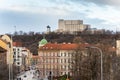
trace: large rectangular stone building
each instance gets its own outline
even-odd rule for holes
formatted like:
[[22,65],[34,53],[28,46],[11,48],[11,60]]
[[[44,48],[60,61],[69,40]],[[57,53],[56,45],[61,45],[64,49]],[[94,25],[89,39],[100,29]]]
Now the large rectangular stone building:
[[90,26],[90,25],[83,24],[83,20],[69,20],[59,19],[58,24],[58,30],[61,32],[66,32],[70,33],[81,32],[91,27]]

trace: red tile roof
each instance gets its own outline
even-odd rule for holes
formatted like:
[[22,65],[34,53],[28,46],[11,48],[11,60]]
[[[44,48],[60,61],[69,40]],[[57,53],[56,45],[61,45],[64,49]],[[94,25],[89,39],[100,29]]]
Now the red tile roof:
[[20,47],[22,47],[22,42],[13,42],[13,46]]
[[47,49],[48,50],[54,49],[55,50],[72,50],[80,48],[84,48],[90,45],[88,44],[82,44],[68,43],[69,44],[65,43],[61,44],[53,43],[49,43],[39,48],[41,50]]

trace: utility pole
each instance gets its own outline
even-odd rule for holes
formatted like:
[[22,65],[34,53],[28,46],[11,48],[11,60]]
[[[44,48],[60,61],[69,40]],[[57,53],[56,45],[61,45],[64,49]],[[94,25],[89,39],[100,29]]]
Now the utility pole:
[[13,69],[12,68],[13,60],[12,57],[13,57],[12,53],[13,55],[12,51],[13,53],[12,48],[12,35],[10,35],[11,37],[10,36],[9,48],[10,52],[9,50],[9,80],[13,80]]

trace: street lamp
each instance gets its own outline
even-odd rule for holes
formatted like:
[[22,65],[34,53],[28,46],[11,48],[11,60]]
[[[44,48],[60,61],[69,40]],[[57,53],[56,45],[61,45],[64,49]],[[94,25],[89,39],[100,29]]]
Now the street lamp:
[[101,80],[103,80],[103,54],[101,49],[97,47],[93,46],[90,46],[85,48],[93,48],[99,50],[99,51],[101,55]]

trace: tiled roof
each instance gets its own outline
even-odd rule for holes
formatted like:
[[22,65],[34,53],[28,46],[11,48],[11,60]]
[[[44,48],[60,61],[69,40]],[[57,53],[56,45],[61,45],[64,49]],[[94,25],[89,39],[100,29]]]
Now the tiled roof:
[[22,42],[13,42],[13,46],[20,47],[22,47]]
[[84,48],[90,45],[88,44],[82,44],[68,43],[69,44],[65,43],[60,44],[54,43],[49,43],[39,48],[39,50],[44,50],[44,49],[49,50],[53,49],[56,50],[72,50],[82,48]]
[[40,49],[49,49],[47,50],[52,49],[59,49],[60,45],[59,44],[55,44],[49,43],[39,48]]
[[61,50],[72,50],[77,48],[79,46],[76,44],[61,44],[60,47]]

